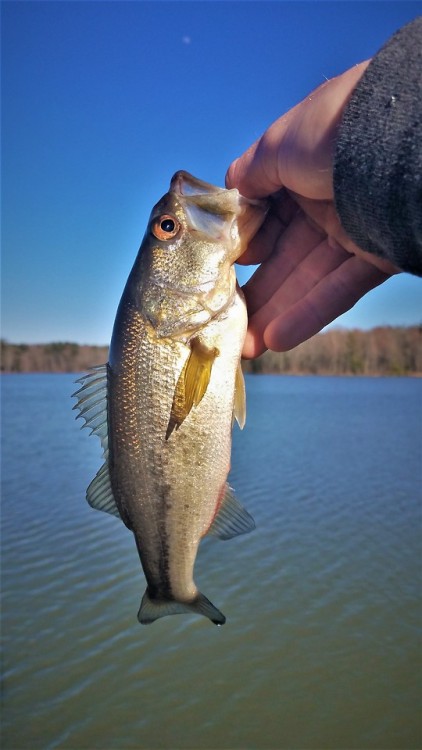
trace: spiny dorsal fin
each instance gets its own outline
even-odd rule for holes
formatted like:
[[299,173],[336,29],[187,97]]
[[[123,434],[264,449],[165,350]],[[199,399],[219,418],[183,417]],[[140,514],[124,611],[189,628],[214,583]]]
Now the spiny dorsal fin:
[[246,395],[245,382],[240,360],[236,371],[235,386],[235,390],[233,414],[238,423],[240,429],[243,429],[246,421]]
[[193,406],[197,407],[206,392],[210,379],[212,367],[215,357],[219,354],[218,349],[208,347],[197,337],[190,342],[191,351],[177,382],[174,394],[170,417],[166,435],[166,439],[169,438],[174,429],[178,429],[191,410]]
[[226,483],[224,496],[218,511],[207,533],[218,537],[223,540],[227,540],[242,534],[248,533],[252,531],[256,528],[255,521],[237,499],[232,488]]
[[75,381],[83,385],[71,396],[79,399],[72,409],[78,409],[79,413],[75,419],[83,418],[85,423],[82,428],[87,427],[91,429],[90,434],[95,434],[100,438],[104,456],[106,459],[108,455],[108,436],[107,413],[107,363],[91,369],[88,373]]

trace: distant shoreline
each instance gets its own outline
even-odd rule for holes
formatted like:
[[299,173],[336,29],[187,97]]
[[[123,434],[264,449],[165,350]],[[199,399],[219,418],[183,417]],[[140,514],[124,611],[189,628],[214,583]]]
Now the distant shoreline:
[[[244,374],[253,377],[259,377],[264,375],[283,378],[292,377],[304,378],[308,377],[335,378],[368,378],[373,379],[392,378],[401,378],[418,379],[422,378],[422,372],[397,374],[375,373],[377,374],[357,373],[339,373],[319,372],[315,373],[307,372],[266,372],[262,371],[258,372],[252,372],[244,371]],[[17,372],[0,370],[0,378],[9,376],[46,375],[70,375],[81,376],[91,368],[87,368],[79,371],[42,371],[40,370],[34,371]]]
[[[258,359],[241,361],[244,373],[257,374],[348,376],[422,376],[422,326],[391,327],[385,326],[364,331],[357,329],[332,329],[317,335],[290,351],[279,353],[267,351]],[[44,344],[16,344],[1,340],[1,365],[0,370],[2,374],[71,373],[77,374],[106,362],[108,358],[108,346],[81,345],[71,342],[55,342]]]

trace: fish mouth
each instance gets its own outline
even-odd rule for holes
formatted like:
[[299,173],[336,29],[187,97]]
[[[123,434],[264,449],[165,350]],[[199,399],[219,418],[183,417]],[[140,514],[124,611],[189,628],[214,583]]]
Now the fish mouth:
[[201,180],[193,176],[186,171],[180,170],[173,175],[170,185],[170,192],[173,192],[179,195],[187,196],[208,195],[212,193],[218,193],[223,191],[223,189]]
[[237,189],[229,189],[221,188],[201,180],[184,171],[177,171],[171,180],[169,192],[175,195],[184,208],[187,221],[190,229],[199,232],[211,239],[225,242],[232,250],[230,261],[234,262],[244,251],[248,243],[260,227],[268,210],[268,205],[266,201],[248,199],[241,195]]

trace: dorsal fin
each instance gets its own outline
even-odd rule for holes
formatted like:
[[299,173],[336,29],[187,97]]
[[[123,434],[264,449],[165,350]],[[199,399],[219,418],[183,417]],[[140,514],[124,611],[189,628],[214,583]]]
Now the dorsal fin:
[[113,495],[110,479],[108,461],[109,448],[108,443],[107,389],[107,363],[91,369],[88,373],[77,380],[82,385],[72,396],[77,398],[77,402],[73,408],[79,411],[77,418],[81,418],[85,421],[81,428],[87,427],[91,430],[90,434],[95,434],[100,438],[105,462],[101,467],[87,489],[86,498],[90,506],[98,510],[102,510],[123,520],[119,511]]
[[77,402],[72,409],[79,409],[76,419],[83,418],[85,423],[82,428],[87,427],[91,430],[90,434],[95,434],[100,438],[104,456],[107,460],[108,454],[108,435],[107,412],[107,363],[91,369],[88,373],[75,381],[83,385],[71,396],[77,398]]

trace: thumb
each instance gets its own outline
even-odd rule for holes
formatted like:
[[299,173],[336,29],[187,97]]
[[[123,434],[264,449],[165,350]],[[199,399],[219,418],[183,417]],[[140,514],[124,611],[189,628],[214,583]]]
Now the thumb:
[[236,173],[237,175],[237,165],[239,160],[237,157],[230,165],[226,173],[225,178],[225,185],[227,189],[231,189],[237,186]]
[[226,188],[237,188],[242,195],[249,198],[259,198],[266,197],[278,191],[281,186],[277,173],[277,159],[266,143],[269,135],[265,134],[247,149],[244,154],[232,162],[226,174]]

